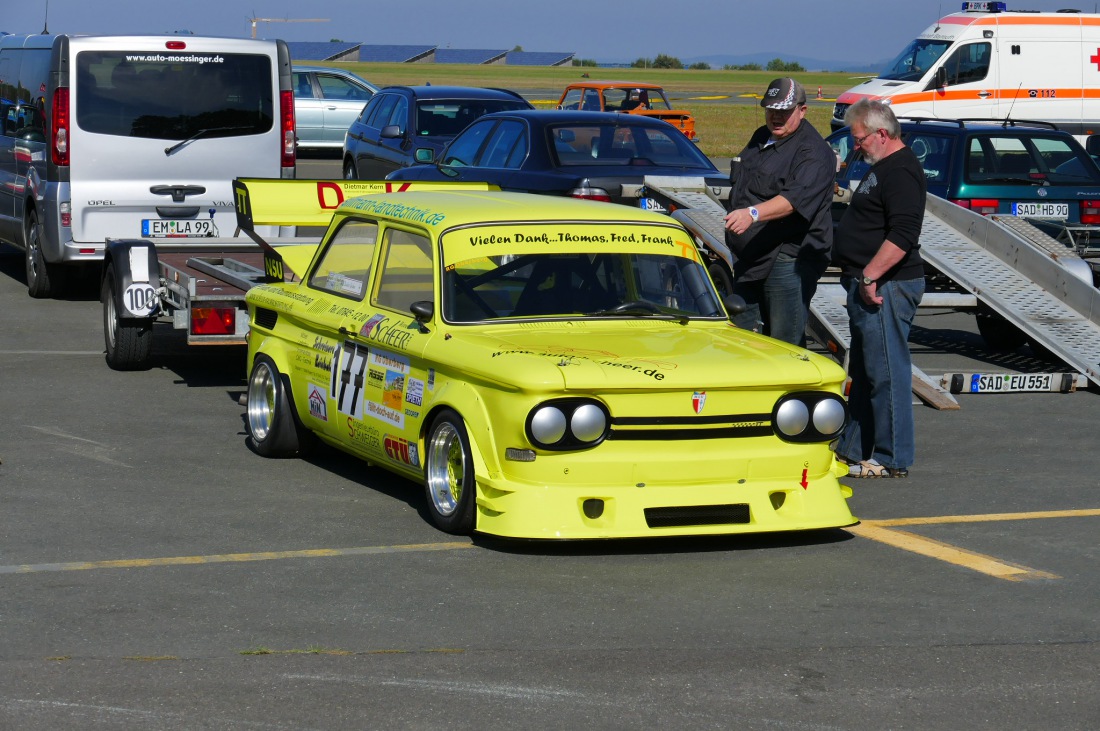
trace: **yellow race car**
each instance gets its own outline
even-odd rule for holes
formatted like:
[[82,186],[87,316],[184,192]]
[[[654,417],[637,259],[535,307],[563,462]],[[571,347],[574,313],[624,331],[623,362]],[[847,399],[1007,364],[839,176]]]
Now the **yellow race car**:
[[[318,246],[267,247],[270,282],[247,292],[249,316],[247,423],[251,447],[267,457],[301,454],[317,439],[425,485],[428,511],[438,528],[451,533],[565,539],[745,533],[839,527],[856,523],[845,502],[851,492],[836,479],[845,472],[829,447],[846,422],[842,368],[827,358],[732,326],[689,233],[668,216],[599,202],[427,185],[376,184],[400,191],[345,198],[319,213],[332,221]],[[245,229],[262,185],[293,192],[313,205],[325,197],[313,181],[237,181],[238,217]],[[290,195],[267,205],[288,210],[286,223],[297,223]]]

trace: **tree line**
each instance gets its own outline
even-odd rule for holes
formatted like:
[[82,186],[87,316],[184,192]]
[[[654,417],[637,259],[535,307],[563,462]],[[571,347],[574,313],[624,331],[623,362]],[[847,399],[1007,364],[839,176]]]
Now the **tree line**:
[[[711,65],[705,62],[697,62],[687,66],[678,58],[664,54],[658,54],[654,59],[640,57],[629,65],[633,68],[680,69],[699,70],[712,70]],[[802,65],[794,61],[786,61],[778,57],[773,59],[765,65],[757,63],[749,63],[738,65],[723,65],[721,70],[750,71],[757,71],[764,70],[780,72],[802,72],[806,70]],[[599,65],[594,59],[573,59],[572,66],[595,67]]]

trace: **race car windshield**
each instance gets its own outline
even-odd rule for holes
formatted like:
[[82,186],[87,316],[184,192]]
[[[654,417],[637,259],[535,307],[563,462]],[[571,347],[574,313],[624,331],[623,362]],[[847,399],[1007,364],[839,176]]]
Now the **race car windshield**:
[[906,81],[919,81],[938,60],[953,42],[948,40],[937,40],[916,38],[912,41],[885,69],[878,77],[882,79]]
[[448,322],[481,322],[506,318],[631,318],[642,317],[669,318],[684,322],[695,317],[724,318],[717,296],[703,267],[695,260],[668,254],[630,253],[539,253],[480,257],[467,260],[447,268],[443,281],[443,313]]

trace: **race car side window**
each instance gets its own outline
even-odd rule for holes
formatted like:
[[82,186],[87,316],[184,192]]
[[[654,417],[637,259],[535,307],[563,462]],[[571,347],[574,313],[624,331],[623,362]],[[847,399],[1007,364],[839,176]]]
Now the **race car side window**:
[[375,222],[359,220],[347,220],[334,234],[309,278],[309,286],[341,296],[357,300],[363,300],[369,278],[377,239],[378,227]]
[[376,295],[372,300],[372,304],[397,310],[408,315],[411,303],[423,300],[434,300],[433,285],[432,249],[430,239],[422,234],[389,227],[384,234],[384,243],[380,261],[380,275]]

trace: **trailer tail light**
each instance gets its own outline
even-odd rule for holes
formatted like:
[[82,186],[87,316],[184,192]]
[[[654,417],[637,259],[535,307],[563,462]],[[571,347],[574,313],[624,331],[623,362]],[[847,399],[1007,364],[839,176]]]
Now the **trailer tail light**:
[[65,87],[59,87],[54,91],[51,120],[51,155],[53,164],[61,166],[68,166],[70,158],[69,142],[70,136],[70,108],[69,89]]
[[233,307],[218,307],[216,308],[193,308],[191,312],[191,333],[195,335],[235,335],[236,315],[237,309]]
[[601,188],[591,187],[584,185],[574,189],[569,194],[574,198],[606,202],[610,202],[611,198],[608,192]]
[[993,214],[997,212],[999,207],[999,199],[951,199],[951,202],[973,211],[978,214],[985,215]]
[[1092,225],[1100,224],[1100,200],[1088,200],[1080,202],[1080,223]]
[[282,147],[281,152],[281,165],[285,168],[295,168],[296,135],[293,92],[289,90],[280,91],[280,110]]

